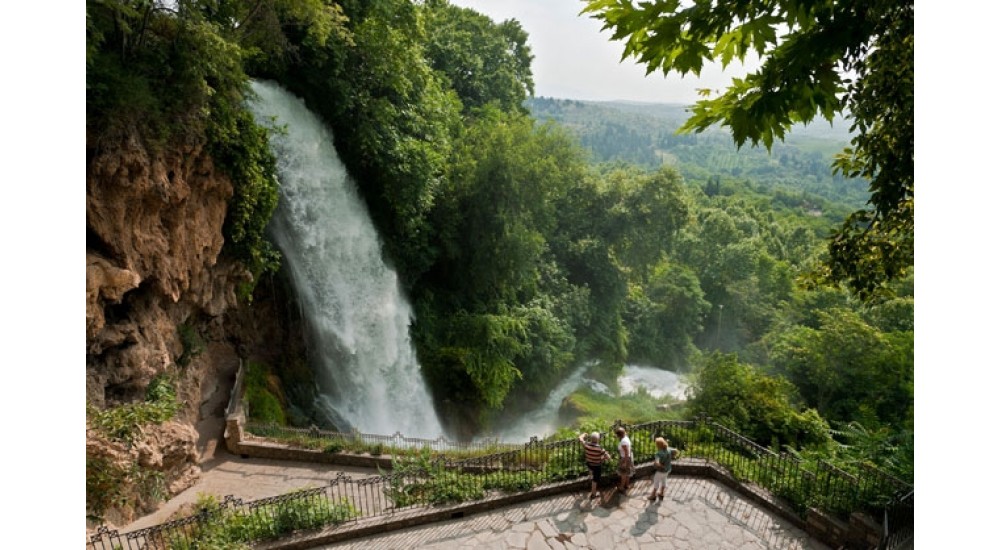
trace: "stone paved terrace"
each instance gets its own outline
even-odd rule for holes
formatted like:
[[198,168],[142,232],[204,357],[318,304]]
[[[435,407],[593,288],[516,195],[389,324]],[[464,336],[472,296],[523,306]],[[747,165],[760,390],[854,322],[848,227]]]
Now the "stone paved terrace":
[[[524,549],[533,550],[587,548],[603,550],[620,548],[677,550],[684,549],[788,549],[821,550],[828,548],[786,520],[751,503],[746,497],[711,479],[676,476],[669,478],[665,501],[652,503],[646,500],[651,482],[649,477],[637,479],[627,497],[611,489],[604,490],[599,500],[589,501],[585,491],[570,492],[450,520],[329,545],[311,546],[315,548],[372,550],[385,549]],[[167,503],[156,512],[120,529],[122,533],[165,522],[185,504],[194,502],[200,492],[222,497],[228,495],[248,500],[274,495],[309,486],[320,486],[341,471],[358,479],[375,472],[365,469],[239,457],[219,450],[214,459],[204,464],[205,472],[196,484]],[[280,543],[265,545],[270,548],[282,548]]]
[[604,491],[600,500],[589,501],[586,492],[574,492],[507,507],[466,517],[342,543],[316,547],[331,550],[420,549],[426,550],[521,549],[533,550],[598,549],[682,550],[707,549],[728,550],[782,549],[822,550],[829,547],[812,539],[804,532],[769,512],[756,507],[736,492],[713,480],[680,476],[669,479],[665,498],[661,503],[645,500],[652,482],[647,478],[636,481],[626,497],[612,488]]

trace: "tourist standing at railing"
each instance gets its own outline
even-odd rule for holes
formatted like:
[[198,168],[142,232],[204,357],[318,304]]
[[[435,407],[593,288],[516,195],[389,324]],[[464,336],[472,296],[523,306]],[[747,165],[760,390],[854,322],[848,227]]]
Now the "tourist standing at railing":
[[619,426],[615,429],[615,433],[619,440],[618,448],[619,458],[618,472],[620,477],[618,488],[622,493],[626,492],[629,488],[630,477],[634,474],[635,470],[633,460],[633,455],[631,442],[624,427]]
[[591,491],[589,497],[591,500],[597,496],[597,490],[603,463],[610,460],[610,454],[599,444],[600,438],[600,432],[594,432],[590,434],[582,433],[578,438],[584,447],[585,461],[592,475]]
[[659,490],[658,496],[661,501],[664,497],[665,483],[668,476],[672,468],[672,460],[678,456],[680,452],[678,449],[669,447],[669,441],[662,437],[658,437],[654,439],[657,449],[654,459],[653,465],[655,470],[653,480],[652,493],[646,498],[651,501],[657,500],[657,491]]

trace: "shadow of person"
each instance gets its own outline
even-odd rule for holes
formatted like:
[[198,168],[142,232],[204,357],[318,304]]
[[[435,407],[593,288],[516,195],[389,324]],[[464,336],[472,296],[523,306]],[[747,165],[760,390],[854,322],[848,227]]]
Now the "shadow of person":
[[648,531],[651,527],[657,523],[660,518],[658,507],[661,505],[658,501],[648,501],[642,513],[637,515],[635,523],[629,532],[633,536],[639,536]]

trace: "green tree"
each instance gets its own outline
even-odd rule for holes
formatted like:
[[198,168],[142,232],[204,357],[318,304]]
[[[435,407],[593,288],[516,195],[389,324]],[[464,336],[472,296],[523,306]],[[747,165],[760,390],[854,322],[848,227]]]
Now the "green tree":
[[215,0],[194,3],[206,19],[215,22],[226,37],[241,44],[249,73],[271,76],[284,70],[287,64],[297,61],[304,48],[322,48],[331,40],[350,43],[350,34],[346,27],[347,19],[340,5],[326,0]]
[[814,409],[801,410],[793,403],[796,396],[795,387],[785,378],[778,376],[769,376],[751,365],[739,362],[735,354],[723,354],[714,352],[701,358],[696,366],[694,382],[688,389],[688,403],[693,414],[704,414],[763,445],[781,445],[790,444],[794,446],[825,443],[829,438],[829,427]]
[[577,340],[576,354],[580,358],[599,359],[612,376],[622,367],[627,356],[627,335],[622,318],[628,286],[628,275],[608,243],[607,222],[610,206],[614,201],[607,198],[607,188],[599,178],[587,177],[578,180],[554,203],[557,216],[557,225],[549,236],[548,243],[553,256],[564,271],[567,283],[573,288],[582,290],[587,300],[586,312],[577,316],[579,324],[575,325]]
[[277,76],[289,89],[304,98],[309,107],[326,121],[334,133],[338,153],[353,177],[383,238],[383,248],[407,288],[433,261],[427,217],[440,192],[452,145],[461,128],[459,118],[462,105],[443,77],[431,67],[424,50],[428,35],[424,5],[402,0],[380,0],[369,2],[341,1],[349,39],[334,35],[324,43],[303,42],[295,59]]
[[605,176],[602,200],[607,210],[600,219],[599,234],[612,249],[613,256],[639,280],[645,279],[648,272],[671,246],[675,236],[688,222],[689,210],[680,175],[674,168],[665,167],[651,174],[644,174],[634,169],[615,170]]
[[770,335],[767,339],[770,360],[775,372],[791,380],[809,405],[814,407],[826,418],[839,422],[860,421],[871,427],[880,424],[912,425],[913,403],[913,340],[911,331],[882,332],[866,323],[858,313],[841,307],[818,313],[820,327],[793,326]]
[[734,350],[761,337],[770,327],[782,302],[790,298],[792,287],[792,272],[787,262],[776,259],[770,250],[778,248],[777,238],[771,231],[771,224],[761,223],[767,219],[756,207],[740,203],[739,198],[718,197],[711,199],[718,203],[695,211],[694,223],[684,229],[678,238],[673,257],[691,268],[697,275],[706,300],[715,305],[712,322],[706,323],[706,330],[699,342],[704,347]]
[[536,127],[529,117],[515,113],[505,113],[492,106],[480,110],[464,132],[451,159],[447,181],[432,214],[432,222],[436,229],[433,243],[439,252],[437,263],[426,279],[437,287],[444,287],[468,308],[489,307],[497,303],[525,303],[538,292],[538,271],[546,245],[546,237],[556,225],[558,200],[586,171],[579,152],[566,134],[551,126]]
[[551,126],[536,126],[530,118],[518,112],[503,112],[494,104],[474,110],[452,154],[446,179],[428,219],[434,230],[430,243],[436,253],[434,262],[416,283],[419,315],[414,328],[420,357],[431,380],[447,389],[451,399],[475,410],[484,405],[499,410],[513,390],[535,394],[544,393],[571,360],[576,342],[573,323],[580,320],[580,293],[570,285],[549,252],[546,237],[557,225],[556,205],[569,188],[585,175],[585,166],[576,147],[563,131]]
[[674,370],[688,370],[688,360],[694,349],[693,338],[702,331],[704,318],[711,309],[711,304],[705,300],[697,278],[691,269],[680,264],[664,261],[655,267],[645,288],[635,284],[630,286],[626,316],[626,325],[629,331],[628,347],[630,360],[654,364]]
[[467,110],[476,109],[494,101],[499,108],[507,112],[524,111],[523,101],[533,93],[533,82],[530,67],[533,57],[527,44],[528,35],[516,20],[511,19],[498,24],[486,16],[469,9],[451,5],[445,0],[432,0],[427,3],[427,25],[434,31],[428,35],[426,49],[432,68],[445,74]]
[[630,0],[586,0],[583,12],[604,21],[604,28],[613,30],[612,40],[625,40],[623,59],[633,55],[651,71],[700,74],[705,62],[719,60],[724,66],[753,52],[763,59],[760,69],[736,80],[722,94],[698,102],[682,131],[702,131],[718,123],[729,127],[737,145],[763,143],[768,149],[795,124],[811,122],[818,114],[829,121],[845,109],[853,120],[853,145],[835,158],[834,169],[847,176],[870,179],[870,207],[855,212],[829,241],[827,262],[812,278],[819,282],[844,281],[864,299],[889,291],[889,282],[906,274],[913,264],[913,2],[885,0],[762,1],[756,2],[696,0],[688,4],[675,0],[657,0],[635,4]]

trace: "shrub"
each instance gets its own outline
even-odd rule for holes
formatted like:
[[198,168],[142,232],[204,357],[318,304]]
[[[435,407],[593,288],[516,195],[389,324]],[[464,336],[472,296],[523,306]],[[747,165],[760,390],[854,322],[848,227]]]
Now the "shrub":
[[254,286],[262,274],[277,271],[280,264],[280,254],[271,244],[265,234],[265,229],[278,203],[278,182],[276,174],[276,161],[268,143],[268,131],[255,123],[251,114],[244,110],[236,110],[230,119],[224,119],[210,126],[208,132],[213,156],[234,182],[234,194],[229,204],[223,227],[225,242],[223,251],[244,263],[253,276],[252,282],[239,287],[240,298],[249,301]]
[[86,507],[88,520],[102,521],[104,513],[110,508],[125,507],[137,500],[162,500],[167,496],[163,473],[143,467],[134,462],[124,467],[116,465],[107,457],[86,454]]
[[360,512],[345,498],[334,504],[321,495],[297,497],[295,492],[286,495],[289,499],[259,507],[247,513],[222,507],[214,496],[199,494],[196,506],[199,515],[204,518],[190,534],[175,536],[169,540],[168,548],[190,550],[203,549],[249,550],[251,542],[276,538],[294,531],[305,529],[316,529],[324,526],[349,520],[358,516]]
[[177,401],[172,379],[168,374],[162,374],[152,380],[146,390],[145,401],[136,403],[130,403],[102,410],[88,403],[86,407],[88,424],[114,441],[125,443],[129,448],[133,444],[143,426],[149,424],[159,424],[172,418],[180,408],[180,403]]
[[184,367],[188,365],[192,359],[200,354],[204,351],[206,344],[204,340],[191,325],[185,324],[180,324],[177,328],[180,339],[183,347],[183,351],[176,361],[179,366]]
[[87,514],[90,519],[100,520],[107,509],[116,506],[125,504],[126,472],[120,468],[116,467],[108,458],[95,456],[88,453],[86,457],[86,504]]
[[272,377],[267,366],[259,362],[251,361],[248,365],[245,380],[248,419],[256,422],[283,425],[287,423],[286,417],[280,396],[276,395],[276,391],[280,392],[280,385],[272,382]]

